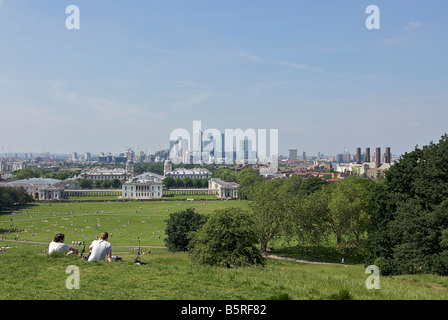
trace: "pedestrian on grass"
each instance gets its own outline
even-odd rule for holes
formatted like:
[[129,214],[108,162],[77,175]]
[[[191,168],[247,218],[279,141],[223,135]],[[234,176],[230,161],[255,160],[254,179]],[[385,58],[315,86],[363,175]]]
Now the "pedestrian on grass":
[[112,258],[111,253],[112,249],[111,244],[107,241],[108,237],[109,236],[107,232],[102,232],[99,239],[97,240],[92,241],[91,245],[89,246],[90,252],[88,259],[88,261],[102,261],[106,260],[110,262],[112,261]]
[[58,252],[67,253],[70,251],[76,254],[78,254],[78,250],[69,246],[69,245],[64,243],[65,237],[65,235],[61,233],[57,233],[59,234],[56,234],[53,240],[49,245],[48,250],[48,254],[50,254],[54,252]]

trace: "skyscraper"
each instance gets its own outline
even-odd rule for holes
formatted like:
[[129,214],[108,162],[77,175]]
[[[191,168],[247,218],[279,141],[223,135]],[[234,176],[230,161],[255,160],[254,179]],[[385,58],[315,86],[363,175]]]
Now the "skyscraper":
[[288,149],[289,154],[288,159],[292,161],[292,160],[296,160],[298,159],[297,150],[298,149]]

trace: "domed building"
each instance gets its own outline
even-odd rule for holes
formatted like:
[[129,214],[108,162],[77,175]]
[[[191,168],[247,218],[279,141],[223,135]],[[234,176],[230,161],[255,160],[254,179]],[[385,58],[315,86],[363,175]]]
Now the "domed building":
[[172,172],[172,163],[170,159],[167,159],[164,163],[164,176],[167,176],[167,172]]

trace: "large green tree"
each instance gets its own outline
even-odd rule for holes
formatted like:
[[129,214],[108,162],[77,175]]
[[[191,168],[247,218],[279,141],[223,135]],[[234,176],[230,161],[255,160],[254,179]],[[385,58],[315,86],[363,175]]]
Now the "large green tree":
[[189,247],[189,254],[193,262],[206,265],[226,267],[228,268],[255,265],[264,265],[264,260],[260,252],[256,247],[259,239],[257,234],[252,216],[247,212],[239,208],[229,208],[215,211],[201,228],[191,234],[191,239]]
[[369,263],[381,263],[383,273],[397,274],[402,273],[431,272],[445,275],[448,274],[448,154],[448,137],[444,134],[437,144],[432,142],[428,145],[421,148],[417,147],[412,151],[401,156],[398,163],[394,164],[386,173],[383,181],[375,190],[375,201],[376,209],[372,217],[372,225],[369,230],[367,243],[369,250]]
[[239,185],[238,190],[238,196],[240,199],[247,200],[249,196],[250,189],[253,185],[264,181],[264,179],[259,173],[259,172],[254,170],[250,168],[245,168],[236,174],[236,181]]
[[269,242],[280,236],[285,235],[289,227],[292,216],[296,209],[296,199],[295,195],[299,187],[295,179],[290,182],[286,179],[276,179],[269,181],[264,181],[253,185],[248,194],[249,204],[252,213],[260,243],[262,252],[266,250]]
[[302,195],[297,198],[296,205],[296,210],[292,210],[289,225],[288,234],[292,237],[297,239],[302,244],[320,245],[327,242],[331,234],[330,221],[328,206],[330,198],[330,186],[322,186],[322,188],[308,194],[300,192]]
[[21,206],[33,201],[32,196],[28,194],[24,188],[4,187],[0,187],[0,211],[6,209],[11,209],[17,206]]
[[365,234],[370,223],[370,218],[372,206],[371,203],[371,190],[372,186],[369,180],[353,176],[351,176],[334,184],[330,194],[330,198],[328,204],[329,220],[332,230],[336,236],[337,246],[339,248],[344,238],[348,240],[360,243],[361,236]]
[[170,214],[168,219],[165,220],[166,224],[166,228],[165,233],[167,236],[165,239],[165,243],[167,247],[170,251],[186,251],[190,240],[190,232],[195,231],[201,227],[205,222],[206,220],[204,216],[198,213],[192,208],[187,208],[187,209],[177,212]]

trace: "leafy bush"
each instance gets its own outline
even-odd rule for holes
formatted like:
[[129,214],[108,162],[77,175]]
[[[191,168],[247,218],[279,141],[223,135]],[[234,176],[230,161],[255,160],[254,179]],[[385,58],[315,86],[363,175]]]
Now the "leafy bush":
[[178,251],[186,251],[190,240],[189,233],[196,230],[200,228],[205,221],[205,217],[198,213],[193,210],[195,209],[188,208],[188,209],[170,214],[169,218],[165,221],[167,224],[165,232],[167,236],[165,239],[165,243],[168,249],[173,252]]
[[191,241],[189,247],[189,254],[193,262],[214,266],[220,266],[229,268],[253,265],[264,265],[264,260],[256,246],[258,242],[258,238],[254,228],[254,222],[249,214],[245,211],[239,208],[231,208],[215,211],[215,212],[202,227],[195,232],[191,233]]

